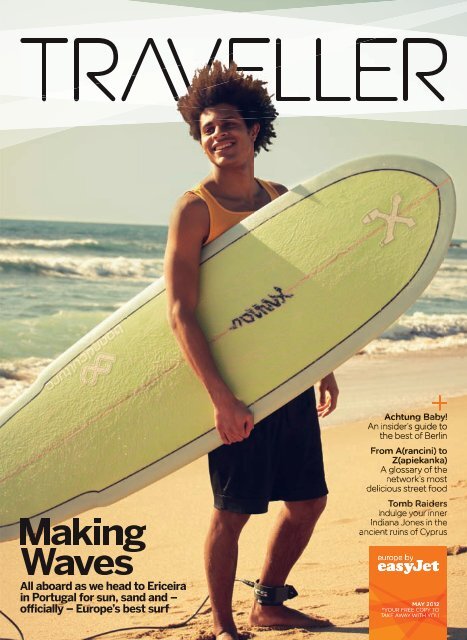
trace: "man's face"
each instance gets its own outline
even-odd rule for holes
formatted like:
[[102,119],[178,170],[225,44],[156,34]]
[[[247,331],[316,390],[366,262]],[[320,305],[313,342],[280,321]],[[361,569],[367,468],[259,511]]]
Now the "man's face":
[[254,142],[259,130],[259,124],[255,122],[249,130],[243,118],[235,106],[227,104],[220,104],[204,110],[201,114],[200,119],[201,145],[209,160],[214,164],[220,167],[227,166],[240,166],[254,157]]

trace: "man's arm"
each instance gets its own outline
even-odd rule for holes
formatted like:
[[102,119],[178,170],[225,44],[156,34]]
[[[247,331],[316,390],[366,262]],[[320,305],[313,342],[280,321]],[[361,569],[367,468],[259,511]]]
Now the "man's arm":
[[244,404],[234,396],[221,377],[210,351],[209,346],[196,318],[196,311],[199,295],[199,264],[202,245],[209,232],[209,214],[205,203],[193,194],[185,194],[177,203],[170,221],[164,268],[168,301],[168,310],[169,322],[186,359],[207,389],[214,407],[215,425],[224,444],[230,444],[241,441],[249,436],[254,425],[252,414]]
[[[325,417],[334,411],[336,407],[339,391],[337,383],[335,378],[334,373],[330,373],[317,383],[318,399],[317,410],[319,417]],[[288,191],[287,187],[279,183],[270,182],[280,196]]]

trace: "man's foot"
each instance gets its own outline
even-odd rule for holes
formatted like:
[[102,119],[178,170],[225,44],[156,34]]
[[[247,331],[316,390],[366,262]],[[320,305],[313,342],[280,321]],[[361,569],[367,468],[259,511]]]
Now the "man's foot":
[[217,634],[215,636],[216,640],[238,640],[238,636],[236,632],[232,633],[233,632],[224,631]]
[[309,616],[301,612],[283,605],[271,606],[263,606],[255,602],[249,617],[249,625],[256,627],[270,627],[279,626],[293,628],[327,627],[333,625],[328,619],[320,617]]

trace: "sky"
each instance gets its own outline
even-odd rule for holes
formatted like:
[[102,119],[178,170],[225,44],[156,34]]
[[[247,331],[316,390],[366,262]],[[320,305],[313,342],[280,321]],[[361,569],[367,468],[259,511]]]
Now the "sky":
[[[159,123],[75,128],[42,135],[3,149],[0,153],[0,167],[2,178],[2,216],[7,218],[61,220],[113,223],[167,224],[175,200],[209,173],[210,168],[198,144],[189,135],[186,123]],[[453,178],[458,200],[458,215],[454,237],[467,238],[467,186],[465,180],[465,169],[467,165],[467,127],[343,118],[279,118],[276,126],[277,138],[269,152],[261,151],[256,160],[256,175],[285,184],[290,187],[342,163],[364,156],[394,154],[420,157],[438,164]]]

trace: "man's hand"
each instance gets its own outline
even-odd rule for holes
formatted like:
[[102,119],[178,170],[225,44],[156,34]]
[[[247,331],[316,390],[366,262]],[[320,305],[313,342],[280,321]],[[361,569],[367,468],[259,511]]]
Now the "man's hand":
[[318,416],[323,418],[330,414],[336,408],[339,391],[337,383],[334,374],[330,373],[317,384],[318,400],[317,408]]
[[246,405],[235,397],[233,394],[229,394],[214,403],[214,411],[215,425],[223,443],[228,445],[248,438],[254,427],[254,419],[252,414]]

